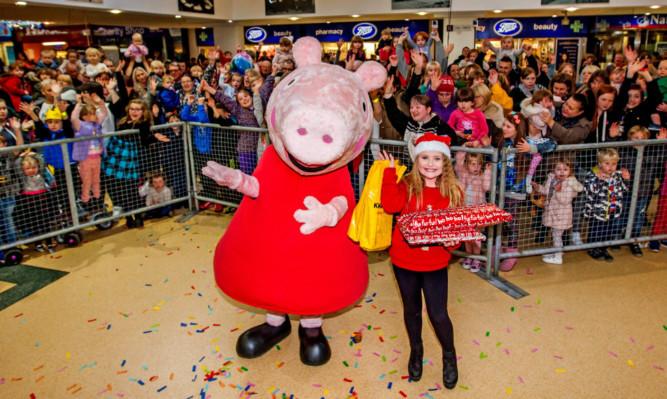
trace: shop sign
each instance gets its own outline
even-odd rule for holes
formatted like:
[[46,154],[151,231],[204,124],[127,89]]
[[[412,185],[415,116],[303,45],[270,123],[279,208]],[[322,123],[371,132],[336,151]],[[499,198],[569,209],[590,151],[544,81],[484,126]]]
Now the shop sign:
[[260,27],[253,27],[251,28],[246,30],[245,36],[247,41],[255,43],[257,43],[261,41],[265,41],[267,37],[267,33],[266,30]]
[[138,33],[145,37],[161,37],[169,34],[170,30],[166,29],[152,29],[145,27],[119,26],[111,26],[91,25],[92,35],[96,38],[104,39],[113,38],[130,39],[133,34]]
[[523,28],[522,23],[515,19],[504,19],[497,22],[494,26],[494,31],[497,35],[502,36],[513,36],[517,35],[521,32]]
[[353,35],[360,36],[362,39],[367,40],[373,39],[378,33],[378,29],[374,24],[365,22],[355,25],[352,31]]
[[628,29],[667,29],[667,14],[653,14],[651,15],[616,15],[600,16],[596,18],[595,32],[601,32]]
[[478,25],[476,28],[476,39],[496,39],[503,36],[510,36],[518,38],[547,38],[570,37],[583,37],[587,35],[588,31],[586,18],[578,18],[570,17],[568,26],[562,24],[563,18],[532,18],[500,19],[486,18],[478,19]]
[[5,24],[3,23],[1,24],[0,25],[0,38],[4,38],[9,37],[11,38],[11,27],[9,24]]
[[214,39],[213,28],[207,28],[203,29],[195,28],[196,44],[198,46],[211,46],[215,45]]

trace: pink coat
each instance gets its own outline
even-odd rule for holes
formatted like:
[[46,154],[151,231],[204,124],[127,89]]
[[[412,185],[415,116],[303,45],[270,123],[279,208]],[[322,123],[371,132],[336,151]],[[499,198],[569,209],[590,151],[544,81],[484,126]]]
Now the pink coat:
[[584,188],[582,184],[578,182],[574,176],[570,176],[563,182],[561,191],[553,191],[551,198],[548,197],[550,189],[552,183],[555,178],[554,174],[550,173],[545,184],[538,186],[538,191],[542,194],[547,195],[547,200],[545,203],[545,209],[543,217],[543,222],[544,226],[550,227],[563,230],[567,230],[573,226],[573,214],[572,201]]
[[491,168],[486,168],[483,174],[474,175],[469,172],[465,164],[465,158],[466,152],[460,151],[456,153],[455,173],[462,185],[464,192],[466,192],[468,185],[472,183],[472,196],[471,201],[472,205],[478,205],[486,202],[486,197],[485,193],[490,190],[491,182]]

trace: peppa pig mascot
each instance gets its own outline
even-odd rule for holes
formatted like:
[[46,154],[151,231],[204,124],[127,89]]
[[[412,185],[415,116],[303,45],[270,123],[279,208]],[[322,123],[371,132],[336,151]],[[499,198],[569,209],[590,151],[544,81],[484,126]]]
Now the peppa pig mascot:
[[339,310],[354,303],[364,295],[368,281],[367,255],[347,237],[347,232],[355,204],[351,183],[346,165],[363,151],[372,129],[372,109],[368,92],[382,87],[387,77],[385,69],[378,62],[366,62],[354,73],[337,66],[321,63],[321,44],[313,37],[303,37],[295,43],[293,53],[298,68],[287,76],[275,89],[266,107],[266,117],[272,145],[265,150],[252,177],[210,161],[201,173],[245,195],[235,215],[216,249],[214,263],[216,282],[224,293],[235,300],[266,310],[266,322],[246,331],[237,340],[236,351],[241,358],[255,358],[264,354],[290,334],[291,328],[288,314],[299,315],[300,358],[305,365],[323,365],[331,358],[331,350],[322,329],[322,314]]

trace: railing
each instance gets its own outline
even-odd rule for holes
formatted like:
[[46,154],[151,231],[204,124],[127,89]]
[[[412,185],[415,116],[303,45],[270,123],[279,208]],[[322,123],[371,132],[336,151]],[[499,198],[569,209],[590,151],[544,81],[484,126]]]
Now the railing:
[[[209,160],[250,173],[255,167],[254,151],[260,158],[263,146],[241,154],[237,151],[237,143],[242,135],[260,136],[260,143],[268,144],[267,129],[232,127],[194,123],[178,123],[155,126],[151,129],[171,138],[170,142],[158,142],[147,147],[140,144],[139,131],[133,130],[99,135],[107,144],[107,154],[101,161],[101,197],[107,196],[110,201],[91,200],[85,205],[81,200],[81,179],[71,160],[71,145],[89,138],[54,141],[0,149],[0,158],[6,162],[11,151],[30,149],[43,155],[53,165],[59,149],[63,160],[55,171],[55,184],[39,199],[21,194],[15,196],[14,220],[17,234],[11,235],[11,225],[6,218],[0,228],[0,251],[54,237],[68,237],[67,245],[75,245],[81,238],[77,231],[91,227],[108,228],[119,218],[153,212],[187,201],[189,208],[194,211],[203,200],[235,208],[243,198],[238,192],[218,185],[210,179],[201,175],[201,170]],[[513,222],[486,228],[486,251],[476,255],[457,250],[456,255],[482,261],[485,265],[479,275],[515,297],[528,294],[499,276],[499,263],[506,259],[549,254],[666,239],[667,234],[652,235],[646,224],[656,218],[657,191],[664,176],[667,157],[667,139],[582,145],[561,145],[552,153],[544,154],[532,177],[533,182],[544,185],[556,162],[568,157],[573,178],[566,183],[586,185],[586,179],[598,163],[597,154],[602,149],[615,148],[622,158],[617,169],[626,168],[633,173],[626,179],[627,189],[621,198],[618,186],[611,222],[601,222],[590,215],[595,212],[595,199],[585,199],[587,191],[582,190],[568,203],[547,205],[549,217],[572,213],[572,229],[565,223],[562,247],[556,247],[549,234],[550,228],[544,225],[544,210],[538,205],[545,200],[537,194],[537,189],[525,196],[520,181],[528,172],[527,167],[516,176],[514,168],[507,168],[512,162],[519,163],[517,157],[526,156],[529,164],[531,155],[520,155],[517,150],[479,149],[468,147],[452,147],[453,161],[457,153],[480,154],[491,169],[491,186],[481,197],[514,214]],[[357,197],[363,189],[367,172],[379,150],[386,150],[405,163],[411,164],[405,142],[372,139],[358,171],[351,175]],[[139,187],[159,172],[172,192],[172,200],[151,206],[139,194]],[[135,162],[133,172],[123,176],[122,167],[111,160],[124,154],[130,157],[124,161]],[[564,187],[555,185],[546,188],[546,200],[554,201]],[[1,215],[12,214],[7,196],[0,199]],[[581,243],[570,231],[579,233]],[[508,253],[501,248],[516,250]]]

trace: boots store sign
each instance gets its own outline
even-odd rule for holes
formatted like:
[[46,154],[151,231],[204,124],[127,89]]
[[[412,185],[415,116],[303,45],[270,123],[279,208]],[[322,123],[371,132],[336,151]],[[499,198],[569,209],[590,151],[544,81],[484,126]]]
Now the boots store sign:
[[587,18],[579,18],[569,17],[569,24],[563,25],[563,18],[506,18],[502,19],[486,18],[478,19],[478,24],[476,28],[476,39],[495,39],[505,36],[510,36],[518,38],[551,38],[574,37],[583,37],[587,35],[588,31],[588,26]]

